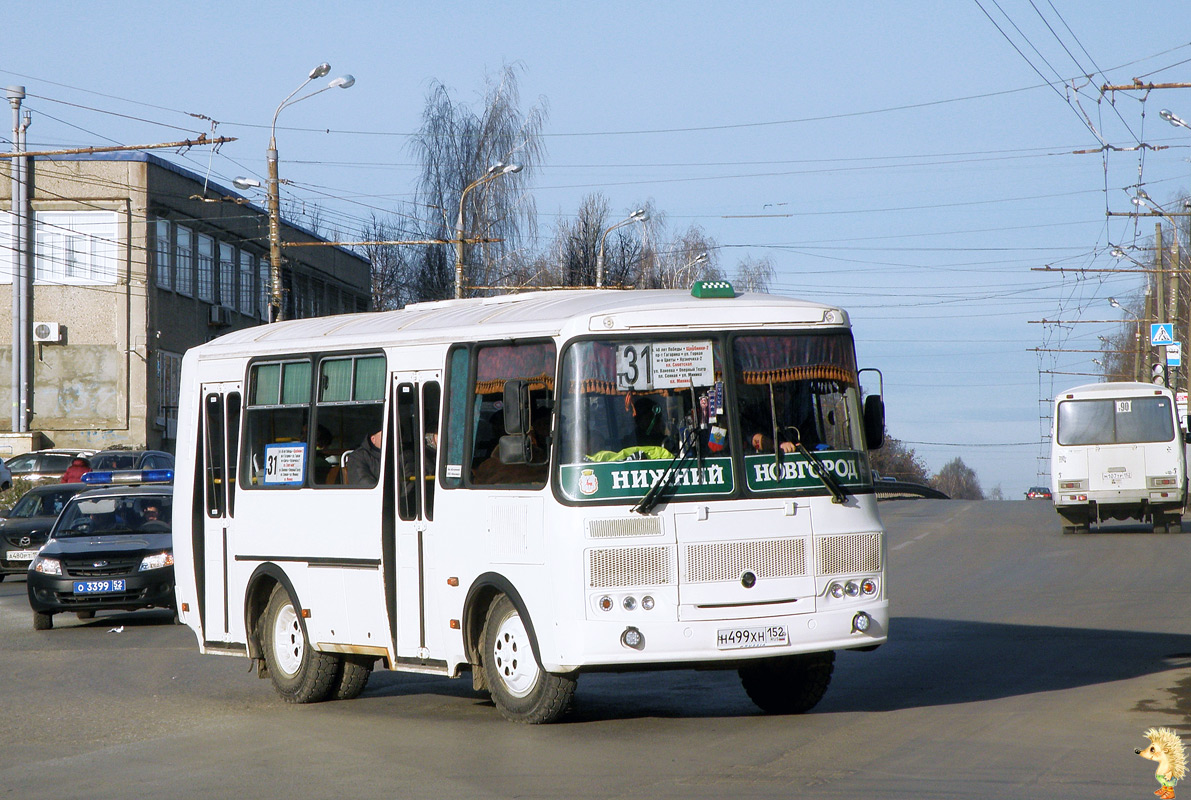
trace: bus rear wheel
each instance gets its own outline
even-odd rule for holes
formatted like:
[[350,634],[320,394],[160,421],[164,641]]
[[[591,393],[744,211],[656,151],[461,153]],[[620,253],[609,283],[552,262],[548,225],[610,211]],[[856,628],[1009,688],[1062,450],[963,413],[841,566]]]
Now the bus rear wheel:
[[331,691],[340,661],[335,656],[315,651],[307,641],[304,628],[294,602],[282,586],[276,586],[273,591],[262,617],[260,630],[264,660],[274,687],[286,702],[295,703],[319,702],[327,698]]
[[554,722],[568,711],[574,696],[576,681],[572,676],[549,673],[542,668],[535,655],[530,636],[518,610],[506,595],[502,595],[490,606],[484,627],[481,648],[482,668],[494,703],[504,718],[516,722],[539,724]]
[[349,655],[341,657],[341,666],[336,671],[335,677],[328,696],[335,700],[349,700],[354,699],[360,695],[366,686],[370,677],[375,659],[370,657]]
[[742,684],[750,699],[765,712],[773,714],[798,714],[807,712],[817,704],[825,694],[831,679],[835,656],[834,651],[806,654],[761,660],[742,667],[738,670]]

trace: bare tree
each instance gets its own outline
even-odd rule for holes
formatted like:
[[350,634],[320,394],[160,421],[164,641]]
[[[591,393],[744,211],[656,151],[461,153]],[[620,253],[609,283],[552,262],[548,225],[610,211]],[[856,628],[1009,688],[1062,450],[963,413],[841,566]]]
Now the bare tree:
[[[409,246],[376,244],[370,244],[363,247],[363,253],[371,265],[372,289],[372,308],[379,311],[397,309],[416,299],[418,295],[418,285],[416,267],[418,253]],[[405,238],[406,231],[391,221],[384,220],[373,215],[364,231],[364,240],[372,242],[397,241]]]
[[[463,198],[463,231],[467,239],[491,239],[496,241],[464,246],[464,286],[494,285],[516,271],[513,264],[524,241],[532,241],[536,234],[536,212],[532,198],[524,191],[545,155],[541,132],[545,117],[544,101],[525,112],[521,111],[516,67],[506,64],[498,75],[487,80],[483,109],[479,114],[452,99],[447,88],[438,82],[430,88],[421,128],[410,145],[423,168],[416,192],[416,206],[435,211],[421,232],[423,238],[455,239],[455,222]],[[453,294],[455,250],[451,245],[426,246],[418,263],[417,299],[447,298]],[[476,184],[497,163],[520,165],[522,170]]]
[[935,488],[943,492],[953,499],[984,500],[984,495],[977,477],[974,471],[964,463],[960,457],[956,457],[945,465],[931,480],[930,484]]
[[750,256],[741,260],[737,266],[733,283],[737,290],[747,292],[767,292],[776,274],[772,262],[768,256],[760,258]]
[[901,441],[891,437],[886,437],[880,449],[871,451],[869,455],[871,468],[881,475],[895,478],[900,481],[927,484],[929,474],[925,465],[912,448],[908,447]]

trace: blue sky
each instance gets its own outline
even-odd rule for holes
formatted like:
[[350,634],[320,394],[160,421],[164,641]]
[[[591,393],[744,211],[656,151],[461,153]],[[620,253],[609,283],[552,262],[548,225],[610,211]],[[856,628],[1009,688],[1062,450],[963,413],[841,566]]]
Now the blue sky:
[[545,105],[547,156],[531,187],[542,238],[590,192],[601,192],[619,214],[652,200],[674,232],[695,224],[721,245],[713,256],[728,274],[743,256],[770,257],[777,271],[773,292],[842,304],[852,315],[861,365],[883,370],[890,433],[914,446],[933,472],[957,455],[975,469],[986,491],[999,485],[1009,498],[1046,479],[1041,418],[1053,393],[1095,379],[1092,349],[1118,326],[1109,323],[1039,324],[1037,320],[1115,320],[1121,316],[1106,300],[1137,292],[1137,275],[1071,271],[1112,268],[1111,245],[1146,248],[1155,220],[1106,216],[1106,211],[1132,211],[1128,190],[1140,180],[1154,200],[1166,204],[1189,189],[1191,132],[1158,119],[1162,107],[1191,120],[1191,90],[1098,94],[1103,83],[1191,82],[1191,50],[1185,5],[1174,2],[1107,3],[1066,0],[812,3],[413,3],[407,2],[95,3],[47,1],[28,9],[35,21],[5,43],[0,80],[27,87],[31,145],[61,147],[169,141],[202,132],[239,138],[217,152],[157,153],[227,185],[236,174],[264,174],[269,122],[278,103],[322,60],[358,80],[349,91],[332,90],[283,111],[277,142],[287,197],[321,205],[326,220],[347,232],[409,198],[417,172],[408,145],[434,80],[448,87],[457,101],[479,104],[486,77],[518,64],[522,106]]

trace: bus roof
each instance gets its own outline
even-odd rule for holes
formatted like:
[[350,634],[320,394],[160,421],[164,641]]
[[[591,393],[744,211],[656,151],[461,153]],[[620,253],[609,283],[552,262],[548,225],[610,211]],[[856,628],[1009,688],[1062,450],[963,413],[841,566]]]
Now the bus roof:
[[397,311],[360,313],[281,322],[234,331],[196,348],[201,354],[219,357],[247,353],[336,349],[412,341],[469,341],[518,336],[576,335],[591,332],[619,333],[652,329],[716,330],[730,327],[799,326],[840,329],[849,326],[848,314],[837,307],[768,294],[747,293],[728,298],[695,298],[685,290],[558,290],[519,293],[493,297],[416,303]]
[[1171,393],[1167,387],[1149,383],[1139,382],[1100,382],[1074,387],[1061,392],[1057,396],[1055,401],[1068,399],[1068,395],[1083,396],[1100,396],[1105,397],[1162,394]]

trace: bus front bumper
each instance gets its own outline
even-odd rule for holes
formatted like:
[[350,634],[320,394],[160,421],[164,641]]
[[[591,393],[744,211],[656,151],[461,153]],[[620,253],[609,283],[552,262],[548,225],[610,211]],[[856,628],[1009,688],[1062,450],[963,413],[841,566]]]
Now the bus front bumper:
[[542,653],[545,669],[552,672],[597,671],[601,668],[617,669],[681,664],[691,667],[731,667],[742,661],[840,649],[875,648],[887,640],[889,619],[887,599],[858,603],[846,609],[782,616],[724,620],[678,621],[672,619],[653,621],[643,614],[640,620],[587,621],[572,628],[559,659],[548,659],[548,654]]

